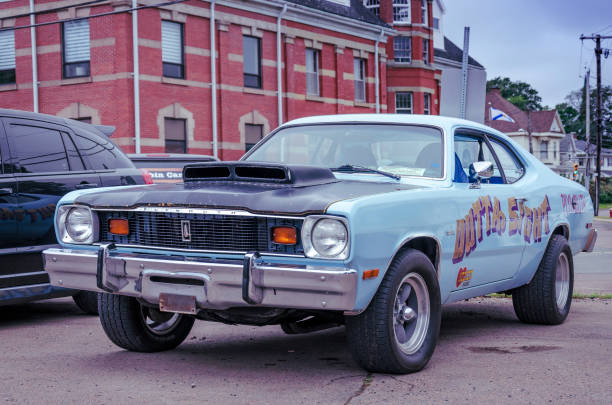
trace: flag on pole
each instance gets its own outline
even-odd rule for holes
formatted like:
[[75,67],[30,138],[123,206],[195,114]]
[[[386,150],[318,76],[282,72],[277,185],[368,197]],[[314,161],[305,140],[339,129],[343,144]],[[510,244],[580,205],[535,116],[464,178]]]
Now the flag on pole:
[[493,121],[505,121],[513,123],[515,122],[511,117],[502,111],[501,110],[490,107],[490,120]]

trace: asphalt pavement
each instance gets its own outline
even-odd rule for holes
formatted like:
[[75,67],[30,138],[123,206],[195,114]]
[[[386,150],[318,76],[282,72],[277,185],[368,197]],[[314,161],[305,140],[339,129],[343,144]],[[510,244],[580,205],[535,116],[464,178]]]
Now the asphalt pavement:
[[574,256],[575,283],[573,292],[587,295],[598,294],[612,294],[612,219],[594,219],[594,226],[598,232],[598,238],[593,252],[589,253],[580,253]]

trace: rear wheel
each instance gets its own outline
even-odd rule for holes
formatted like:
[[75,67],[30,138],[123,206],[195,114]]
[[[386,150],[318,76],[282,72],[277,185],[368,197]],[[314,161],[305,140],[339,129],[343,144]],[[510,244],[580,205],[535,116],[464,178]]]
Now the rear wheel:
[[366,310],[359,315],[346,317],[347,338],[354,358],[363,367],[369,371],[388,373],[407,373],[421,370],[429,361],[437,343],[441,320],[441,304],[439,286],[435,269],[427,257],[421,251],[407,250],[393,261],[372,301]]
[[189,333],[194,323],[194,318],[186,315],[161,311],[141,305],[135,298],[104,293],[100,294],[99,307],[100,318],[102,326],[109,339],[118,346],[131,351],[144,352],[154,352],[172,349],[182,343]]
[[98,294],[94,292],[86,291],[80,291],[72,297],[75,303],[81,310],[87,314],[92,315],[98,315]]
[[517,318],[526,323],[548,324],[553,325],[562,323],[566,318],[570,309],[573,290],[573,262],[570,248],[565,236],[555,234],[552,237],[543,257],[539,267],[531,282],[513,291],[513,304]]

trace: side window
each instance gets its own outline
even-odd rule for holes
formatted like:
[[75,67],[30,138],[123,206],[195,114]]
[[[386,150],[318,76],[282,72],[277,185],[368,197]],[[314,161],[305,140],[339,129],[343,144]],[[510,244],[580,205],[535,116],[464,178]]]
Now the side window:
[[493,138],[488,137],[494,151],[497,156],[506,178],[506,183],[514,183],[523,176],[524,168],[516,157],[504,144]]
[[68,134],[62,132],[62,136],[64,144],[66,148],[68,158],[71,171],[80,171],[85,170],[81,157],[78,152],[73,142]]
[[14,124],[10,124],[8,136],[12,154],[19,163],[20,167],[20,172],[25,173],[59,172],[68,171],[69,167],[67,156],[60,132],[47,128]]
[[457,134],[454,139],[455,153],[455,166],[454,181],[462,183],[472,182],[476,181],[475,177],[470,175],[470,165],[478,161],[489,161],[493,163],[494,169],[494,174],[490,179],[486,180],[483,179],[483,183],[487,183],[498,184],[503,183],[503,178],[495,160],[494,156],[483,137],[478,136]]
[[91,138],[76,134],[74,140],[81,155],[89,163],[90,169],[99,170],[104,170],[120,168],[129,168],[133,166],[129,159],[112,143],[101,138]]

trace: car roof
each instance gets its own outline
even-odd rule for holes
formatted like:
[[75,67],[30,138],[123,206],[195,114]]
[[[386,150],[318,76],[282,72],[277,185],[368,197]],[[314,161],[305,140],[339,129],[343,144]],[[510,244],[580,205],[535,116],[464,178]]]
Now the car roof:
[[399,124],[428,125],[449,128],[459,126],[464,126],[489,132],[494,132],[495,134],[505,136],[495,129],[473,121],[452,117],[432,115],[414,114],[340,114],[336,115],[327,115],[313,116],[295,119],[285,123],[281,127],[296,125],[318,124],[329,123],[374,123]]
[[114,132],[115,128],[111,126],[99,125],[95,125],[68,118],[60,117],[52,115],[21,110],[5,109],[0,108],[0,116],[4,116],[29,120],[34,120],[43,121],[80,129],[94,134],[100,136],[107,138]]

